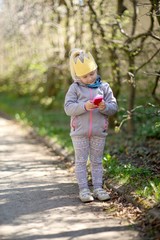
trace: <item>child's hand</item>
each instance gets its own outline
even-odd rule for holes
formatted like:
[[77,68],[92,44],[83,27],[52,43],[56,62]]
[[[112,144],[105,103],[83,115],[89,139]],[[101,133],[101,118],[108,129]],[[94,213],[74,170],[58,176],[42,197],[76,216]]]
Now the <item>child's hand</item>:
[[106,104],[104,100],[103,99],[101,103],[100,101],[100,104],[98,106],[99,110],[103,111],[106,107]]
[[98,107],[91,102],[92,101],[88,101],[85,103],[85,107],[87,111],[89,111],[95,108],[96,108]]

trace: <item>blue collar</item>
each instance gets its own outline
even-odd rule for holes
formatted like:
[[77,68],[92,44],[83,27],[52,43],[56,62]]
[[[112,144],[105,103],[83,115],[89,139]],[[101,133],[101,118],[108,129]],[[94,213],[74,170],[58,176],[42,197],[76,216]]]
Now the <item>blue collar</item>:
[[87,84],[87,87],[90,88],[97,88],[102,84],[101,79],[101,78],[98,74],[96,80],[93,84]]

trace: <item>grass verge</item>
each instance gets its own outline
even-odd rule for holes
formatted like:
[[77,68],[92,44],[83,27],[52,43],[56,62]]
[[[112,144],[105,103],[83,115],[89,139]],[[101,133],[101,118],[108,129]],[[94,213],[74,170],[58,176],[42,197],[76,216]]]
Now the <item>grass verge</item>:
[[132,196],[138,204],[142,206],[146,209],[152,208],[153,207],[157,205],[160,201],[160,178],[154,174],[150,168],[149,167],[139,166],[135,166],[131,163],[124,163],[120,162],[118,158],[107,153],[104,158],[103,161],[103,166],[105,170],[105,175],[109,179],[107,179],[110,184],[114,186],[117,189],[131,197]]

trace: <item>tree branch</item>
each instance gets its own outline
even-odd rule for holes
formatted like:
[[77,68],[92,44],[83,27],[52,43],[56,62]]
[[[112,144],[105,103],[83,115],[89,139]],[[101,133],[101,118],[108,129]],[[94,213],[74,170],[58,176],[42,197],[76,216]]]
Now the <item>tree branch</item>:
[[152,32],[150,32],[150,36],[159,41],[160,41],[160,37],[156,35]]
[[157,74],[158,74],[155,79],[155,82],[154,87],[152,91],[152,95],[153,97],[157,102],[158,103],[160,104],[160,97],[159,99],[156,95],[156,90],[158,86],[158,83],[160,79],[160,71],[158,71]]
[[158,49],[152,56],[151,58],[150,58],[145,62],[137,69],[135,71],[134,75],[136,75],[138,71],[151,61],[152,61],[152,60],[160,51],[160,49]]
[[101,36],[102,36],[104,41],[108,44],[110,42],[106,40],[105,35],[105,31],[101,25],[98,19],[96,12],[93,8],[92,3],[90,0],[88,0],[88,4],[89,8],[94,16],[95,17],[95,21],[97,24],[100,30],[101,34]]

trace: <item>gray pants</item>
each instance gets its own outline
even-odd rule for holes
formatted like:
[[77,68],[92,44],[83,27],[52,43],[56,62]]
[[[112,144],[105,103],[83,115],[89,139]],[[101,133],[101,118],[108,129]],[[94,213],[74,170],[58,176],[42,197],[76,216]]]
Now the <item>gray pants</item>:
[[87,162],[89,156],[90,161],[92,178],[92,182],[94,189],[101,187],[102,187],[102,182],[103,172],[102,161],[105,143],[105,138],[103,138],[94,136],[89,138],[87,137],[72,137],[72,140],[75,153],[75,171],[77,180],[79,187],[80,191],[81,190],[85,188],[88,188],[87,173]]

